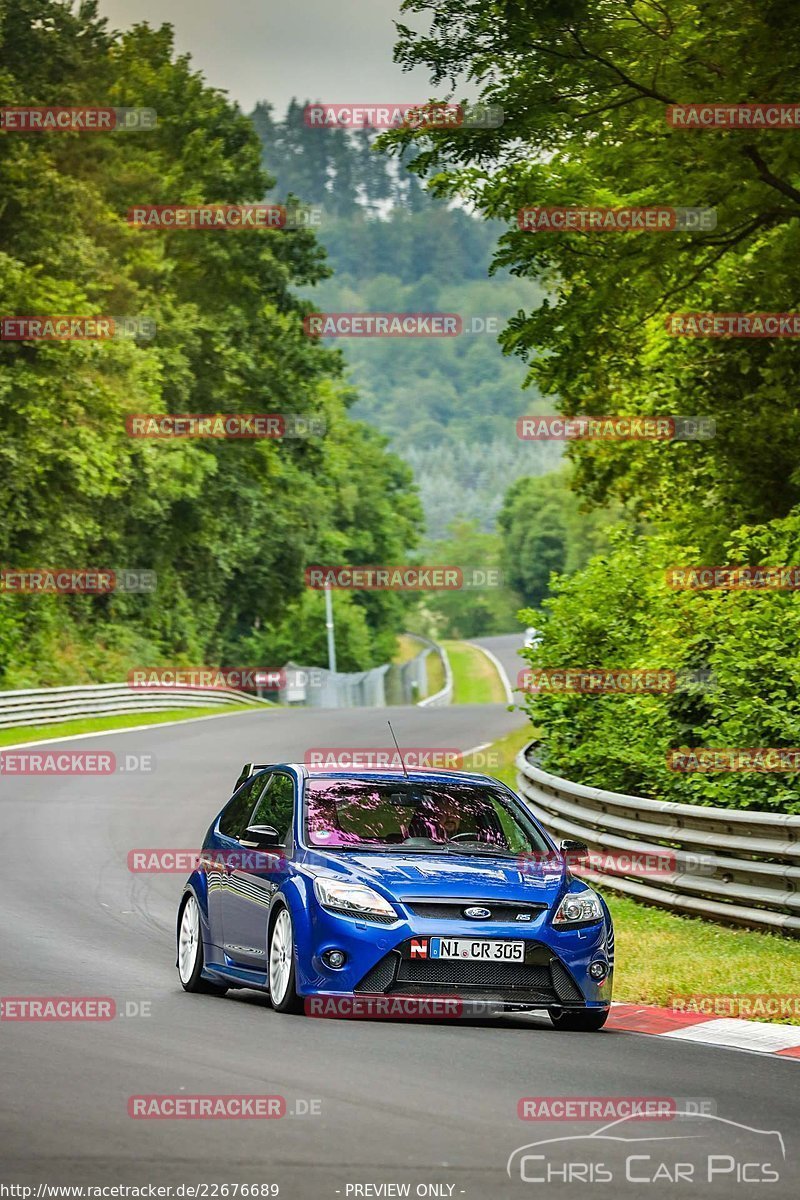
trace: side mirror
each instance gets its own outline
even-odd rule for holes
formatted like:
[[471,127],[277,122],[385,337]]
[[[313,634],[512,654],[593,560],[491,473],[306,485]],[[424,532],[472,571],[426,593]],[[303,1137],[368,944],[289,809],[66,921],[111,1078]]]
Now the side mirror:
[[267,825],[254,825],[248,827],[244,835],[239,838],[240,844],[256,848],[275,847],[280,845],[280,835],[274,827]]
[[589,848],[584,842],[572,839],[565,839],[560,842],[560,850],[568,862],[579,862],[584,860],[589,857]]

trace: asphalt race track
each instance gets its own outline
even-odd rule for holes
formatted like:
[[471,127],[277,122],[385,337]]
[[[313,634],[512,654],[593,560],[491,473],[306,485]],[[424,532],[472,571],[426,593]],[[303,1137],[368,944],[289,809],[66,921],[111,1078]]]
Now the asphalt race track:
[[517,703],[521,697],[517,690],[518,673],[529,665],[519,655],[519,651],[523,646],[523,634],[521,630],[519,633],[473,638],[469,640],[491,652],[505,672],[511,689]]
[[[279,1184],[281,1197],[309,1200],[405,1194],[384,1186],[410,1184],[407,1194],[482,1199],[542,1194],[542,1185],[509,1178],[505,1167],[511,1151],[535,1140],[591,1132],[598,1125],[536,1124],[518,1119],[517,1103],[524,1096],[649,1096],[710,1099],[724,1120],[783,1134],[787,1151],[777,1184],[737,1184],[733,1175],[717,1183],[670,1184],[550,1182],[549,1196],[797,1196],[796,1063],[778,1058],[625,1033],[557,1033],[546,1018],[514,1017],[478,1023],[324,1020],[276,1015],[259,993],[238,992],[221,999],[183,994],[175,970],[174,922],[184,875],[135,875],[126,868],[129,849],[149,847],[195,847],[229,793],[243,762],[301,758],[309,746],[387,746],[386,710],[277,711],[82,738],[74,747],[155,756],[154,771],[93,778],[0,777],[3,848],[0,893],[2,996],[111,996],[123,1014],[108,1022],[0,1022],[4,1109],[0,1123],[1,1181],[19,1184]],[[292,1115],[276,1120],[133,1120],[126,1112],[131,1094],[282,1094]],[[475,746],[500,735],[520,720],[500,706],[390,710],[401,745]],[[714,1145],[720,1154],[752,1138],[719,1124]],[[682,1155],[665,1142],[653,1162]]]

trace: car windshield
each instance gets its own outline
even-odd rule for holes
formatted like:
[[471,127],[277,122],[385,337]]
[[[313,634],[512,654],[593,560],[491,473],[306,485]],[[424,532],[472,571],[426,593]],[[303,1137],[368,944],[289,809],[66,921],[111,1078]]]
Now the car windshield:
[[306,833],[310,846],[330,849],[367,848],[450,853],[460,851],[471,854],[514,855],[551,850],[534,824],[502,792],[483,785],[454,782],[440,783],[320,778],[306,782]]

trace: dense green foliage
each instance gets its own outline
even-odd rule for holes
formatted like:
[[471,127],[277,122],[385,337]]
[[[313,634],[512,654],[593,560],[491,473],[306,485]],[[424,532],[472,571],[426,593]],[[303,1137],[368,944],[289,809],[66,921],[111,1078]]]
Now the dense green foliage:
[[498,521],[502,542],[502,563],[509,585],[530,604],[540,604],[550,593],[550,575],[570,575],[584,566],[591,556],[607,549],[609,526],[622,514],[602,509],[588,509],[570,487],[570,475],[562,470],[539,477],[519,479],[508,491]]
[[[792,311],[796,304],[796,267],[800,234],[800,145],[791,130],[723,130],[690,133],[667,125],[667,105],[689,101],[783,100],[800,63],[800,33],[793,5],[777,0],[755,6],[736,0],[709,5],[681,0],[609,4],[604,0],[406,0],[404,8],[432,19],[430,38],[403,29],[397,55],[401,62],[426,64],[439,87],[460,71],[488,80],[483,98],[504,108],[505,121],[497,130],[386,134],[384,140],[419,152],[412,167],[431,176],[435,194],[465,198],[492,220],[506,223],[497,264],[548,287],[548,300],[512,321],[504,338],[507,349],[530,360],[532,377],[543,393],[557,397],[563,413],[702,413],[717,419],[718,437],[702,444],[583,443],[572,447],[581,485],[595,498],[613,492],[635,500],[649,514],[683,515],[691,537],[719,553],[729,529],[786,514],[800,499],[794,447],[800,425],[800,403],[796,383],[799,347],[789,339],[693,339],[668,336],[664,319],[669,313],[692,311]],[[717,229],[706,233],[633,234],[531,233],[517,229],[517,214],[525,205],[638,205],[708,206],[717,210]]]
[[[271,667],[288,653],[317,660],[323,597],[304,593],[303,568],[311,561],[403,561],[415,538],[420,516],[408,468],[386,450],[386,438],[346,416],[354,396],[341,380],[340,356],[304,337],[301,319],[310,306],[297,292],[325,275],[322,252],[310,233],[142,231],[127,227],[125,213],[133,203],[230,202],[261,199],[271,184],[261,165],[261,146],[250,121],[173,53],[171,31],[139,25],[125,35],[109,35],[92,2],[69,6],[50,0],[19,0],[0,8],[0,76],[5,104],[146,106],[158,111],[158,127],[147,133],[0,133],[0,272],[3,314],[146,315],[158,324],[155,340],[0,343],[0,562],[7,566],[149,568],[159,575],[156,594],[103,597],[0,596],[0,687],[118,677],[130,662],[250,662]],[[253,442],[133,440],[125,434],[125,416],[137,412],[277,412],[320,417],[328,424],[322,439]],[[340,596],[340,665],[359,669],[390,657],[405,602],[394,594]]]
[[[529,697],[528,706],[534,723],[543,730],[542,750],[546,765],[573,778],[610,789],[707,804],[776,809],[800,813],[800,791],[795,774],[677,772],[667,768],[668,751],[683,748],[795,747],[800,744],[800,608],[794,595],[745,591],[679,591],[665,587],[665,564],[696,561],[699,547],[679,543],[664,533],[646,540],[627,533],[615,535],[612,553],[595,557],[583,571],[555,582],[555,597],[523,615],[544,632],[543,645],[525,654],[533,665],[653,669],[698,673],[697,680],[666,694],[586,695],[552,692]],[[800,517],[794,515],[765,526],[738,530],[727,548],[727,561],[800,562]]]
[[[794,809],[796,774],[676,775],[665,771],[664,754],[670,746],[760,747],[797,745],[799,693],[795,665],[799,596],[774,592],[676,594],[665,585],[664,568],[675,563],[796,563],[800,481],[795,444],[800,430],[799,346],[787,338],[680,338],[666,333],[668,314],[694,311],[789,312],[796,310],[800,204],[800,145],[793,130],[682,131],[667,124],[667,105],[690,102],[783,102],[800,65],[800,31],[793,6],[778,0],[754,6],[735,0],[717,3],[581,0],[405,0],[417,28],[401,27],[396,56],[406,66],[426,65],[440,94],[466,76],[480,82],[483,100],[503,106],[506,122],[496,130],[402,131],[384,135],[383,144],[401,150],[439,198],[461,197],[492,221],[506,222],[495,265],[545,286],[546,300],[511,319],[503,339],[505,349],[529,362],[531,378],[565,415],[640,414],[704,415],[716,420],[717,437],[703,442],[579,442],[570,444],[577,488],[592,502],[623,501],[626,527],[611,550],[559,584],[545,614],[525,613],[524,619],[546,627],[543,645],[529,657],[540,666],[712,667],[717,684],[709,693],[654,697],[551,697],[530,702],[531,715],[543,731],[548,764],[596,783],[708,802]],[[517,227],[518,210],[531,205],[603,206],[648,205],[714,207],[718,226],[708,233],[528,233]],[[543,510],[542,488],[517,485],[502,516],[509,556],[528,555],[515,582],[542,593],[544,568],[570,569],[559,538],[535,530],[526,545],[525,518]]]
[[460,638],[477,637],[506,632],[514,628],[516,613],[526,593],[517,591],[511,586],[500,560],[500,539],[497,533],[483,531],[475,521],[454,522],[443,538],[423,543],[420,553],[426,562],[435,562],[485,573],[471,577],[485,585],[469,590],[444,590],[425,594],[415,612],[409,617],[410,627],[435,638],[440,636]]
[[390,437],[393,448],[413,467],[431,538],[444,537],[451,523],[470,519],[491,531],[508,483],[521,476],[541,473],[557,465],[561,451],[553,444],[519,443],[514,429],[517,416],[543,408],[536,388],[521,393],[525,373],[521,364],[502,354],[497,335],[511,316],[541,299],[542,290],[534,281],[514,279],[506,270],[487,280],[492,248],[503,228],[499,222],[482,222],[462,209],[428,197],[414,174],[405,170],[405,155],[397,162],[370,150],[374,132],[310,128],[303,123],[303,105],[292,101],[283,120],[275,120],[268,104],[259,104],[251,115],[263,142],[262,164],[276,180],[274,195],[281,200],[292,194],[322,209],[319,237],[327,252],[332,274],[305,292],[323,311],[437,311],[492,320],[488,331],[449,339],[343,339],[340,343],[359,397],[353,412]]

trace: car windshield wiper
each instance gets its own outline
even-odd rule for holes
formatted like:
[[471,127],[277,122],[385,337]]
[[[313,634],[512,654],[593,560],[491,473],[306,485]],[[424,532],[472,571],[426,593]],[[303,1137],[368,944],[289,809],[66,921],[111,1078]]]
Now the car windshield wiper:
[[418,854],[447,853],[446,846],[442,843],[429,847],[412,846],[407,847],[400,843],[389,843],[380,845],[368,844],[324,847],[326,846],[312,846],[316,850],[321,850],[329,853],[342,852],[372,853],[379,854]]
[[444,844],[445,850],[449,853],[458,853],[469,856],[499,857],[506,859],[517,859],[519,854],[511,851],[491,848],[479,849],[471,848],[476,844],[466,843],[448,842]]
[[329,847],[314,846],[311,848],[331,853],[346,852],[384,854],[428,855],[432,854],[493,857],[515,860],[520,857],[519,853],[494,849],[474,849],[467,844],[449,843],[437,843],[429,847],[405,846],[401,843],[380,845],[367,844]]

